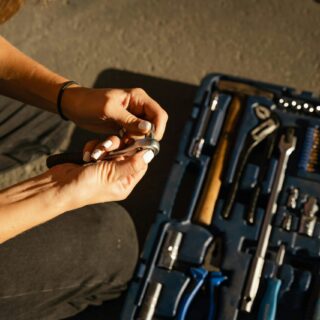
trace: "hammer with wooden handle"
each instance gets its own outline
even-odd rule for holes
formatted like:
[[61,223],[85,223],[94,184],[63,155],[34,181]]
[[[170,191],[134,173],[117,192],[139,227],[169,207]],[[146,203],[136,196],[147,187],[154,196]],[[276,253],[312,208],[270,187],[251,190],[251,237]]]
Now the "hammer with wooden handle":
[[227,156],[229,152],[232,134],[236,128],[236,124],[240,116],[241,106],[241,96],[235,95],[232,100],[222,131],[215,153],[211,161],[210,167],[205,182],[204,186],[196,212],[193,219],[195,222],[207,225],[211,224],[215,206],[221,186],[221,176],[226,163]]

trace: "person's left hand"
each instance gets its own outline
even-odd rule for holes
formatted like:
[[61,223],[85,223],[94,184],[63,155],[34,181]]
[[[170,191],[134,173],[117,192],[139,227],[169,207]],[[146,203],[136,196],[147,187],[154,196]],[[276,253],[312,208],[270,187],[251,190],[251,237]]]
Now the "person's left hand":
[[155,139],[161,140],[164,133],[168,116],[164,109],[143,90],[139,88],[129,89],[93,89],[76,86],[72,86],[65,90],[62,102],[62,110],[66,117],[75,122],[78,126],[93,132],[110,134],[110,132],[118,130],[122,127],[125,128],[129,137],[144,135],[149,132],[151,128],[152,123],[155,127]]

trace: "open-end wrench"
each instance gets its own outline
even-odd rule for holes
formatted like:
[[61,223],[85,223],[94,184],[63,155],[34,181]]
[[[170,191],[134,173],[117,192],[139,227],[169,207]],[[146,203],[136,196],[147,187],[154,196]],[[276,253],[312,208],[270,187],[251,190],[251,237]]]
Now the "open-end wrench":
[[293,128],[288,128],[285,134],[280,137],[279,145],[280,155],[275,176],[275,180],[273,182],[271,193],[268,202],[259,237],[257,248],[251,264],[249,274],[246,283],[240,307],[242,311],[251,312],[252,306],[256,296],[259,286],[266,253],[272,229],[272,225],[271,224],[273,216],[277,210],[277,201],[284,182],[287,165],[290,156],[295,149],[297,139],[296,138]]
[[245,141],[245,143],[240,154],[233,181],[231,184],[230,189],[225,201],[225,205],[222,212],[222,216],[226,219],[230,217],[231,212],[236,196],[237,192],[239,188],[240,180],[244,169],[248,159],[253,149],[260,143],[274,132],[279,126],[279,121],[274,117],[266,118],[266,119],[250,131]]

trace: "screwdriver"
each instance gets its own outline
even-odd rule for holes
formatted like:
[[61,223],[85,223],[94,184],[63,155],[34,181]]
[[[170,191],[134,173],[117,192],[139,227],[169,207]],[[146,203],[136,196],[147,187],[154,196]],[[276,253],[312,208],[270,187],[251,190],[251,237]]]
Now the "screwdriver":
[[278,250],[276,257],[276,269],[273,277],[268,278],[267,283],[267,287],[262,299],[258,315],[258,320],[274,320],[276,316],[278,298],[282,281],[276,277],[278,269],[283,263],[284,258],[285,254],[285,247],[282,243]]

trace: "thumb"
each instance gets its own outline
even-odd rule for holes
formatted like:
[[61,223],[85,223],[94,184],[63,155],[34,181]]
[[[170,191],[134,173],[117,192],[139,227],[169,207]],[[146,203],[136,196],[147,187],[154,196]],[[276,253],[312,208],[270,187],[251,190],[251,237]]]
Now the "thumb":
[[121,173],[118,179],[121,184],[126,191],[130,193],[137,184],[142,178],[146,172],[148,167],[148,163],[153,159],[154,155],[153,151],[149,150],[148,151],[140,152],[131,158],[127,160],[120,162],[118,168]]
[[118,177],[125,177],[134,176],[142,171],[146,170],[148,165],[154,157],[154,154],[152,150],[149,150],[145,151],[139,152],[133,156],[122,161],[117,162],[117,167]]
[[117,108],[117,113],[114,117],[115,120],[130,133],[135,135],[139,135],[148,133],[151,129],[152,128],[152,124],[148,121],[141,119],[137,117],[126,109],[122,107],[118,109]]

